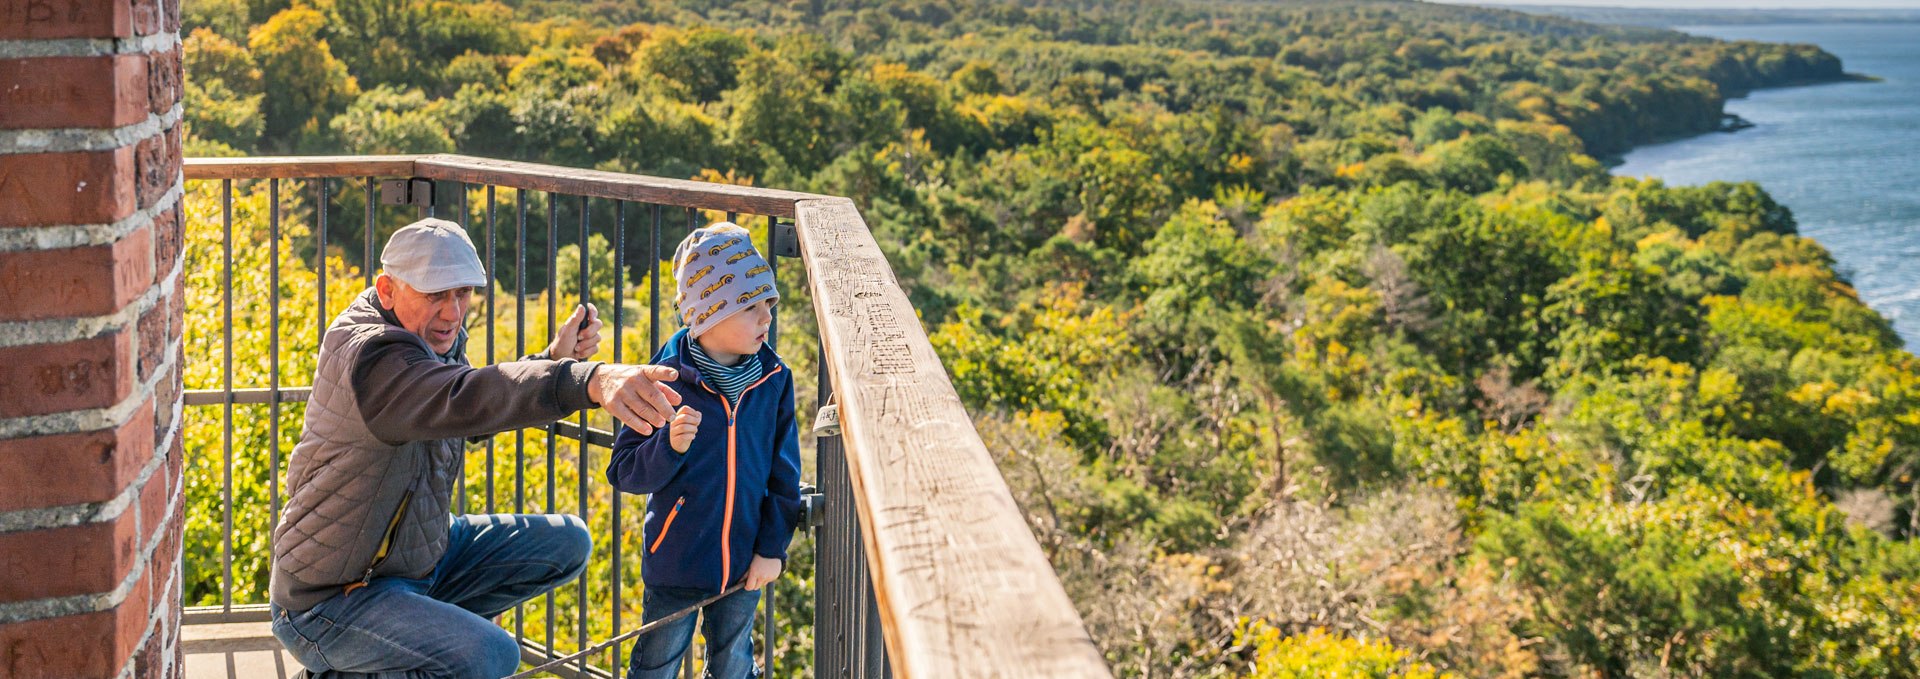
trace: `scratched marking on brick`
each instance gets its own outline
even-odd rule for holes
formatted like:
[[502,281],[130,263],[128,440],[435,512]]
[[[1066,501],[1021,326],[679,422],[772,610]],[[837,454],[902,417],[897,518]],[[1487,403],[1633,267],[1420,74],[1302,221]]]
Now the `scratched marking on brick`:
[[39,37],[71,37],[75,29],[110,28],[111,19],[95,13],[87,0],[0,0],[0,27],[17,27],[25,30],[28,36]]

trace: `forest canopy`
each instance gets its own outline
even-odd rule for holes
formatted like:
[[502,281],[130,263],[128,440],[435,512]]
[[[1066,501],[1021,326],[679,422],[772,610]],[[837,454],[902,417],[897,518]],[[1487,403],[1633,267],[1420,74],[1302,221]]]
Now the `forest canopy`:
[[[1682,187],[1609,174],[1603,160],[1643,142],[1718,129],[1725,99],[1756,88],[1843,77],[1840,60],[1814,46],[1727,42],[1504,11],[1381,0],[1275,2],[910,0],[679,1],[187,0],[188,155],[458,153],[645,174],[744,183],[853,197],[884,247],[968,408],[1106,657],[1121,676],[1914,676],[1920,664],[1920,364],[1763,188],[1749,183]],[[797,312],[781,321],[804,335],[813,321]],[[338,241],[351,243],[359,224],[343,219]],[[363,264],[345,247],[338,266]]]

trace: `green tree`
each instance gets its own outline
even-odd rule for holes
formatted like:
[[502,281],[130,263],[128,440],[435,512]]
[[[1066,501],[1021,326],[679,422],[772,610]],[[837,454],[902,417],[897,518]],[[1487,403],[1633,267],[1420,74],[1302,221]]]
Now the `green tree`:
[[285,151],[300,149],[321,142],[322,125],[344,109],[360,93],[357,81],[348,74],[345,64],[335,58],[322,34],[327,22],[323,14],[303,4],[283,10],[253,29],[249,38],[249,49],[260,65],[265,96],[261,106],[264,116],[264,138],[269,146]]

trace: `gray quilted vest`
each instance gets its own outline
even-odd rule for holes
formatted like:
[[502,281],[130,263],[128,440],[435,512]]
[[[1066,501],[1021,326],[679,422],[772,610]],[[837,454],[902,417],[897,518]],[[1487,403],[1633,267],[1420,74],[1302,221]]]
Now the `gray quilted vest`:
[[[447,549],[452,489],[465,458],[462,438],[408,442],[396,447],[376,439],[362,419],[350,379],[362,350],[374,337],[401,330],[383,318],[370,291],[360,297],[330,325],[322,341],[302,436],[291,455],[286,480],[289,499],[273,534],[270,600],[290,611],[304,611],[360,582],[379,576],[427,577]],[[465,365],[464,353],[457,345],[451,357],[440,360]]]

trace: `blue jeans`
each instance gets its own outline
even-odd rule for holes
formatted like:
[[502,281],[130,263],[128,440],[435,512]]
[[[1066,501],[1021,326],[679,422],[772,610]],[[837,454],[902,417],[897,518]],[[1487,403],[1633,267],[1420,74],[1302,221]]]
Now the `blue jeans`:
[[[752,633],[760,592],[743,590],[705,607],[699,616],[688,615],[638,638],[632,650],[627,679],[672,679],[677,676],[682,659],[690,645],[697,617],[708,647],[706,677],[713,679],[743,679],[760,676],[754,665]],[[711,596],[712,592],[670,587],[646,586],[643,591],[643,623],[666,617]]]
[[299,662],[319,678],[496,679],[512,674],[520,665],[520,649],[512,636],[489,619],[581,575],[593,543],[582,520],[572,515],[493,515],[451,516],[450,542],[446,552],[427,579],[379,577],[349,595],[337,595],[304,612],[290,612],[272,605],[272,632]]

